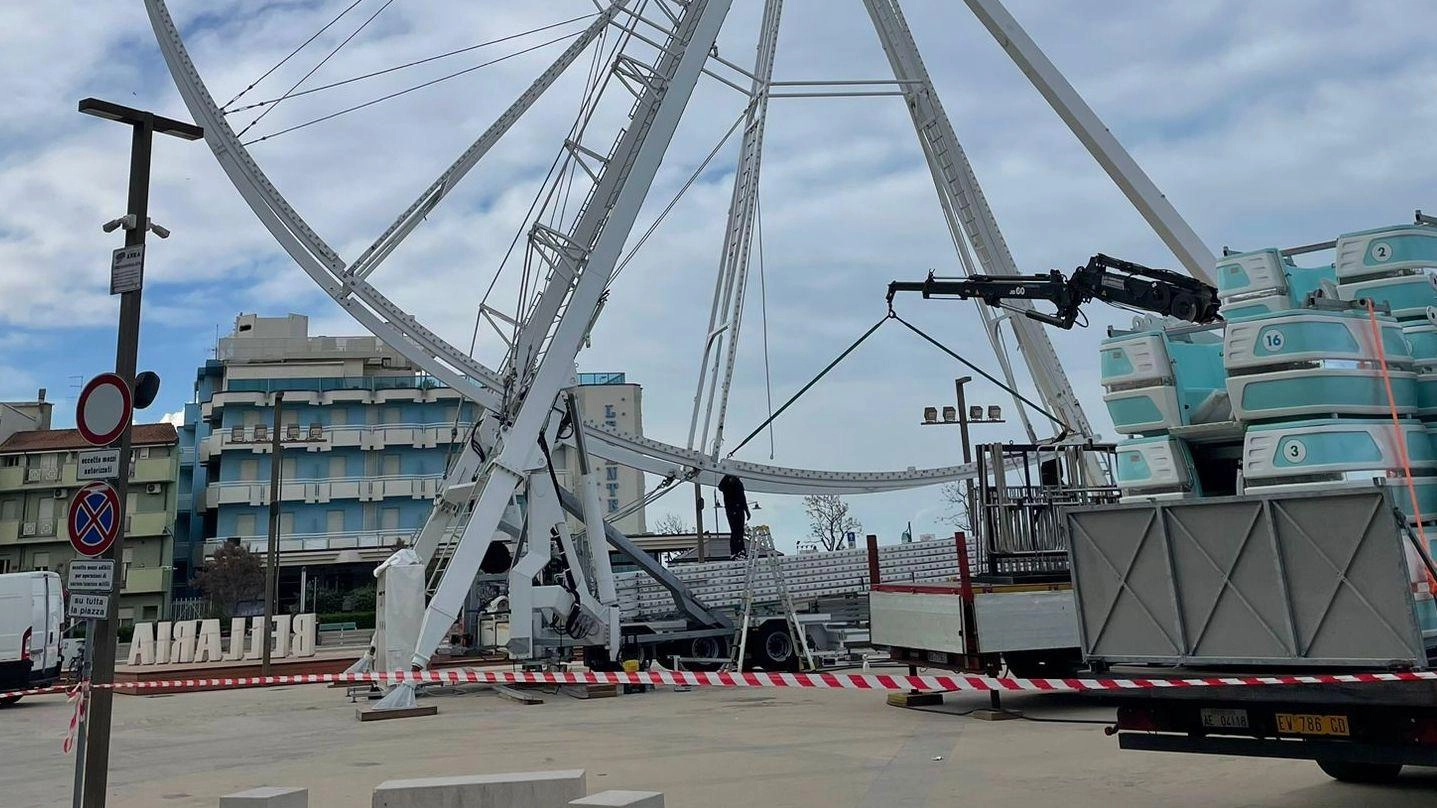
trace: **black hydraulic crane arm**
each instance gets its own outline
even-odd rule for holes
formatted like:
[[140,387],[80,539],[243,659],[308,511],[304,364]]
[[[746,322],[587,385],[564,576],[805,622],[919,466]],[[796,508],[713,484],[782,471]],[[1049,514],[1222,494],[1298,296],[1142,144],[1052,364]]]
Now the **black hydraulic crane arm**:
[[1065,329],[1073,327],[1083,304],[1093,299],[1198,323],[1211,323],[1220,319],[1216,289],[1206,283],[1170,270],[1157,269],[1099,254],[1066,278],[1057,270],[1032,275],[1006,276],[977,275],[960,278],[929,276],[921,282],[895,281],[889,284],[888,297],[890,305],[897,292],[918,291],[925,297],[976,298],[991,306],[999,307],[1011,300],[1045,300],[1054,304],[1056,310],[1052,314],[1032,309],[1021,310],[1030,318]]

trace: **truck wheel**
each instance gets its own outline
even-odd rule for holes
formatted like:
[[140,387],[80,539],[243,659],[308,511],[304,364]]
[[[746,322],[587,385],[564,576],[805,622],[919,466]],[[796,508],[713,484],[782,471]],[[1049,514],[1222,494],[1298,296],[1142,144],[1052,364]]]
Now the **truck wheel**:
[[1359,763],[1344,761],[1318,760],[1317,764],[1322,771],[1332,778],[1341,782],[1376,784],[1391,782],[1396,779],[1404,765],[1396,763]]
[[793,672],[799,670],[799,658],[797,649],[789,633],[787,624],[780,620],[773,620],[760,627],[751,638],[749,645],[753,666],[772,672]]
[[6,696],[4,697],[0,697],[0,707],[8,707],[17,703],[21,700],[22,696]]
[[[695,659],[726,659],[730,655],[728,639],[720,637],[699,637],[691,640],[688,649],[689,657]],[[723,662],[716,663],[693,663],[693,669],[703,671],[713,671],[721,669]]]

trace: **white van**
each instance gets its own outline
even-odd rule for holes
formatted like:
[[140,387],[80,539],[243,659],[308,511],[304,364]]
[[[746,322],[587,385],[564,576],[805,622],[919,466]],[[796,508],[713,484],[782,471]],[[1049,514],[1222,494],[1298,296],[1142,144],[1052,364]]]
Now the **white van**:
[[57,573],[36,571],[0,575],[0,707],[19,701],[19,696],[4,696],[4,691],[43,686],[57,682],[61,669],[60,638],[64,607],[63,594],[60,577]]

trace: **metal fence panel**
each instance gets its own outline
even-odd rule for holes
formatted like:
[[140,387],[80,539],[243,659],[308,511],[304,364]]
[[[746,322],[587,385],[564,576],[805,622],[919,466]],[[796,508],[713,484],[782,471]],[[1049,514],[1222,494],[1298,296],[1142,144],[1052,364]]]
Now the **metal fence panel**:
[[1066,519],[1082,646],[1089,659],[1110,662],[1147,661],[1197,665],[1320,665],[1426,667],[1427,657],[1416,621],[1402,538],[1387,491],[1378,489],[1260,497],[1237,497],[1086,507],[1067,510]]

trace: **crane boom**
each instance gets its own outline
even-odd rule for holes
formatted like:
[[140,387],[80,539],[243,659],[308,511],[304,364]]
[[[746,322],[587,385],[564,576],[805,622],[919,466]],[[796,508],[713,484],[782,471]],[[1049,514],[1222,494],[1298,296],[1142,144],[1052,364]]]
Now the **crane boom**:
[[1049,313],[1029,308],[1018,309],[1027,317],[1067,330],[1074,325],[1084,303],[1096,299],[1115,305],[1135,308],[1196,323],[1211,323],[1220,319],[1217,289],[1202,281],[1170,270],[1158,269],[1099,254],[1066,278],[1057,270],[1030,275],[996,276],[939,277],[930,272],[926,280],[914,282],[896,281],[889,284],[888,297],[890,304],[898,292],[917,291],[925,298],[939,296],[966,299],[976,298],[991,306],[1000,307],[1012,300],[1046,300],[1054,304],[1055,312]]

